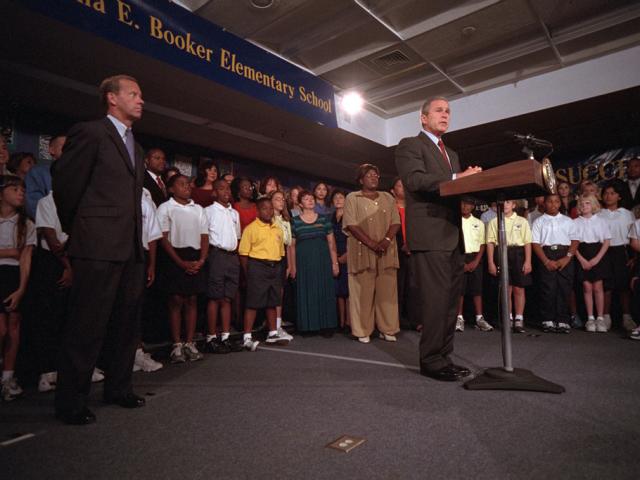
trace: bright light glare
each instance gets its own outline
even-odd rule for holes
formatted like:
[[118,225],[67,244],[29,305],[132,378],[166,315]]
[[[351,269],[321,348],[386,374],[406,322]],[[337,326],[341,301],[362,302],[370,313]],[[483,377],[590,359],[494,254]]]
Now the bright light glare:
[[342,107],[348,114],[352,115],[358,113],[362,108],[364,101],[360,94],[355,92],[351,92],[344,96],[342,100]]

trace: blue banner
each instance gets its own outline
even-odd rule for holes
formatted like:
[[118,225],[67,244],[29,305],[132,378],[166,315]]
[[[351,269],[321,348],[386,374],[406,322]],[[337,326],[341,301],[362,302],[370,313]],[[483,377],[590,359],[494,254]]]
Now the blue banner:
[[620,148],[594,154],[586,158],[570,158],[552,162],[556,176],[559,181],[565,181],[575,188],[584,180],[590,180],[597,184],[601,185],[605,182],[614,178],[626,179],[626,165],[629,159],[639,157],[640,155],[640,147],[632,147],[628,148]]
[[21,0],[29,7],[43,14],[136,51],[203,77],[295,114],[329,127],[337,127],[334,100],[334,90],[330,84],[283,60],[223,30],[219,27],[166,0]]

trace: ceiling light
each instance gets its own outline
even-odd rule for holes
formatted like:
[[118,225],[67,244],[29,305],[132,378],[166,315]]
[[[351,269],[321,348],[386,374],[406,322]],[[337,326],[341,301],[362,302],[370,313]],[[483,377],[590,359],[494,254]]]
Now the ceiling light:
[[355,92],[351,92],[344,96],[341,103],[342,107],[348,114],[352,115],[358,113],[362,108],[364,101],[362,97],[359,93]]
[[466,26],[462,28],[461,32],[464,37],[469,37],[473,35],[476,31],[478,29],[474,26]]
[[266,9],[272,7],[274,3],[274,0],[249,0],[249,2],[254,8],[261,9]]

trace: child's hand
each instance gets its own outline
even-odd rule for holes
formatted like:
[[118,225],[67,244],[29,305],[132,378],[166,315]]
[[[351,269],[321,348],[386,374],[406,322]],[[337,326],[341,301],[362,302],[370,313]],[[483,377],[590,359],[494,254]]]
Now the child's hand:
[[72,274],[72,270],[68,268],[65,268],[60,278],[57,282],[58,287],[62,289],[69,288],[72,284],[73,275]]
[[553,260],[549,260],[545,265],[548,271],[554,271],[558,270],[559,266],[557,262]]
[[17,309],[23,296],[24,292],[20,290],[17,290],[10,295],[4,299],[5,309],[9,312],[13,311]]
[[339,265],[335,263],[333,264],[332,265],[332,272],[334,277],[337,277],[339,274]]
[[527,275],[527,274],[531,273],[532,269],[531,263],[529,262],[525,262],[522,269],[523,274]]
[[491,275],[496,276],[497,276],[497,268],[495,264],[496,263],[490,262],[488,265],[488,271]]
[[150,265],[147,270],[147,278],[146,287],[148,288],[154,283],[155,279],[155,267]]

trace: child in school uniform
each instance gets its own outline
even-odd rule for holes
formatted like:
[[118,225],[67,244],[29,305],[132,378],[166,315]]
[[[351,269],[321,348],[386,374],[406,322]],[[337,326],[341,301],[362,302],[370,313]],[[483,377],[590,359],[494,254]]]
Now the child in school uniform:
[[472,215],[476,202],[470,198],[461,198],[462,229],[465,249],[465,258],[463,284],[463,290],[460,299],[456,324],[456,331],[464,331],[465,320],[463,315],[464,299],[466,295],[472,296],[476,315],[476,328],[482,331],[490,331],[494,328],[484,319],[483,312],[482,298],[483,268],[481,263],[485,250],[485,226],[483,221]]
[[[635,313],[637,321],[640,317],[640,261],[637,257],[636,260],[634,270],[630,284],[632,295],[632,305],[634,305],[636,309]],[[636,253],[637,256],[640,251],[640,219],[636,220],[629,236],[631,247]],[[630,338],[636,340],[640,340],[640,327],[637,327],[631,331]]]
[[605,185],[602,192],[603,209],[597,214],[607,222],[611,235],[610,246],[605,255],[605,261],[609,263],[611,270],[611,275],[604,284],[605,294],[604,321],[608,331],[611,327],[611,307],[612,297],[614,293],[618,294],[622,311],[622,326],[629,333],[637,327],[631,316],[630,303],[630,274],[628,265],[629,257],[628,247],[630,242],[629,233],[635,221],[633,214],[628,210],[620,206],[624,195],[624,183],[613,181]]
[[[231,190],[228,182],[218,178],[213,184],[213,189],[216,194],[216,199],[213,204],[205,208],[205,214],[208,220],[209,256],[208,285],[207,289],[208,303],[207,313],[208,331],[206,338],[205,350],[210,353],[222,354],[230,352],[236,348],[230,341],[231,311],[232,303],[238,291],[240,271],[240,267],[237,252],[238,242],[241,234],[239,213],[231,205]],[[217,338],[218,320],[220,315],[222,327],[221,338]]]
[[247,286],[246,307],[244,317],[244,326],[243,347],[250,351],[255,351],[259,342],[253,341],[251,333],[258,309],[265,309],[266,318],[269,331],[266,341],[269,344],[288,344],[289,340],[281,335],[277,330],[276,315],[276,307],[281,304],[282,275],[281,271],[284,254],[283,234],[281,228],[273,221],[274,209],[271,200],[265,197],[260,199],[256,202],[258,217],[244,229],[239,247],[240,261],[246,276]]
[[[531,273],[532,269],[531,258],[531,249],[532,235],[528,220],[515,212],[516,202],[508,199],[504,204],[504,218],[508,257],[508,264],[509,282],[508,293],[510,305],[509,311],[513,333],[525,333],[523,318],[526,300],[524,288],[532,284]],[[501,259],[497,247],[499,242],[497,218],[493,218],[489,223],[487,229],[487,251],[488,271],[492,275],[497,277]],[[513,321],[512,307],[515,314],[515,321]]]
[[24,210],[25,196],[25,187],[23,181],[17,177],[6,175],[0,177],[0,347],[3,357],[2,370],[1,397],[3,401],[10,401],[22,395],[23,391],[14,377],[15,366],[20,338],[20,303],[25,293],[31,266],[31,258],[33,247],[36,243],[36,232],[34,224],[28,219]]
[[[149,190],[143,187],[141,199],[142,227],[142,234],[141,238],[145,255],[146,277],[146,288],[151,287],[155,280],[156,275],[157,243],[163,237],[162,232],[156,216],[156,207]],[[150,354],[145,352],[140,344],[136,351],[133,367],[134,372],[138,371],[151,372],[159,370],[163,367],[162,363],[155,361]],[[149,290],[146,290],[138,305],[138,314],[139,320],[141,322],[144,305],[144,301],[149,294]]]
[[[610,243],[611,236],[608,224],[596,214],[600,211],[600,205],[596,197],[592,195],[583,195],[578,198],[577,205],[577,210],[580,215],[574,222],[576,237],[580,242],[576,255],[578,262],[578,268],[577,275],[581,280],[583,288],[585,305],[588,317],[585,326],[587,332],[606,332],[607,328],[603,317],[604,311],[604,295],[603,280],[609,276],[609,264],[603,260]],[[597,314],[594,318],[594,299]]]
[[572,260],[580,243],[577,239],[573,222],[569,217],[560,213],[561,200],[557,194],[549,194],[544,197],[545,213],[534,222],[532,230],[532,244],[538,263],[536,270],[538,274],[540,311],[542,318],[542,332],[571,333],[569,301],[573,284],[574,266]]
[[[209,242],[209,228],[204,209],[191,200],[191,186],[188,178],[180,173],[171,177],[167,183],[167,189],[172,197],[158,207],[157,216],[163,235],[161,244],[170,259],[166,266],[162,276],[162,282],[165,290],[169,295],[169,316],[173,346],[170,357],[172,364],[203,359],[193,340],[196,328],[197,314],[197,295],[206,290],[206,270],[203,268],[208,254]],[[184,342],[181,336],[182,314],[184,310]]]

